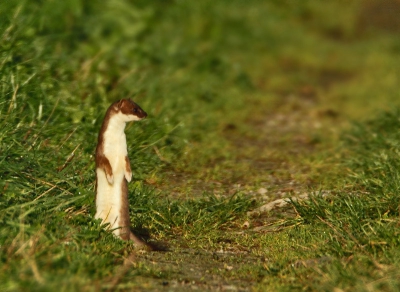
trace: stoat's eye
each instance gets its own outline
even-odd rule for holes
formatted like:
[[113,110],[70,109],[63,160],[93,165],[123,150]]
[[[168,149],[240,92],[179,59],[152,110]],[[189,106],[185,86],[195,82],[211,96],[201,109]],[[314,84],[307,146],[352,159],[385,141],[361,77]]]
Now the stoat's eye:
[[137,113],[138,111],[137,107],[136,109],[135,107],[133,110],[134,113]]

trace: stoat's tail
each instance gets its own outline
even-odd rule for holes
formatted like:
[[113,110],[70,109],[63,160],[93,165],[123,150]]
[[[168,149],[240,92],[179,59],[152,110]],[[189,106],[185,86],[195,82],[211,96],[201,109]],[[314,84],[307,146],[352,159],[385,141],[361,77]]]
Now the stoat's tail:
[[136,247],[141,248],[148,248],[149,246],[141,239],[135,235],[131,232],[130,231],[129,240],[130,240],[134,242],[136,246]]

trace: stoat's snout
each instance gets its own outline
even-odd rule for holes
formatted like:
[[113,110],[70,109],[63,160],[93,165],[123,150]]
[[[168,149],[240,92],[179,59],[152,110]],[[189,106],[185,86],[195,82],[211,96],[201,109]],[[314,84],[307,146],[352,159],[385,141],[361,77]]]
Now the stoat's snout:
[[133,114],[139,118],[139,119],[143,119],[147,117],[147,113],[138,106],[133,109]]

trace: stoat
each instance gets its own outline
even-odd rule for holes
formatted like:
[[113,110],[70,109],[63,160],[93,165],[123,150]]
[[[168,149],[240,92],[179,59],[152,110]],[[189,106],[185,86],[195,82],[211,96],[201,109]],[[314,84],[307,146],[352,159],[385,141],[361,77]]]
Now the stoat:
[[127,151],[126,136],[124,130],[127,122],[140,120],[146,117],[147,113],[141,109],[141,107],[129,99],[121,99],[110,106],[105,115],[98,138],[98,143],[95,156],[96,166],[96,210],[95,219],[102,219],[102,224],[109,223],[109,227],[113,232],[117,236],[124,240],[132,240],[138,245],[145,245],[142,241],[131,232],[130,225],[128,194],[128,190],[127,183],[131,181],[132,173]]

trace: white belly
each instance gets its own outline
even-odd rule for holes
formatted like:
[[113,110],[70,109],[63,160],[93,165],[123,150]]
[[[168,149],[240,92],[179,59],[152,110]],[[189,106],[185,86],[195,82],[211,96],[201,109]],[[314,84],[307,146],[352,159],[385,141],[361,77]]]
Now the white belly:
[[96,211],[95,218],[98,219],[102,219],[102,224],[109,223],[108,229],[112,230],[115,235],[120,235],[120,228],[119,224],[121,216],[122,206],[122,196],[127,194],[122,194],[122,184],[124,179],[124,175],[123,168],[119,168],[123,171],[114,171],[113,167],[114,182],[112,185],[108,183],[105,174],[103,170],[99,168],[96,169],[97,179]]

